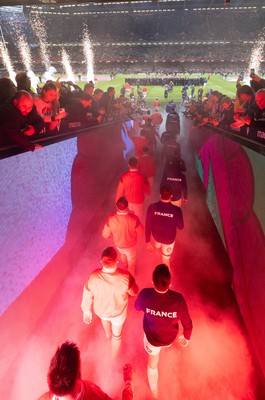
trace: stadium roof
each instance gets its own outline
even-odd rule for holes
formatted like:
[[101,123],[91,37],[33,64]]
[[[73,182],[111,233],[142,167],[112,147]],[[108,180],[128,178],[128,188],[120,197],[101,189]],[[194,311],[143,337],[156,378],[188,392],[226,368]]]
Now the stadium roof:
[[218,7],[226,5],[227,6],[231,5],[233,7],[254,7],[264,6],[264,0],[116,0],[118,1],[110,0],[100,0],[96,1],[92,0],[0,0],[0,11],[2,6],[30,5],[44,5],[65,4],[63,5],[72,4],[87,4],[91,3],[98,4],[113,6],[118,4],[127,3],[142,3],[144,6],[144,3],[148,3],[159,8],[163,4],[172,4],[180,6],[181,8],[185,8],[185,6],[192,7]]

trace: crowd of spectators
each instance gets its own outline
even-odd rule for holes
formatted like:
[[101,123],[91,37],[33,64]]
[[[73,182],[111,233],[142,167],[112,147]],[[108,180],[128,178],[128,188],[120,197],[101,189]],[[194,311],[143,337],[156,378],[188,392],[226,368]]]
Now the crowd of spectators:
[[210,90],[204,97],[202,96],[198,99],[191,99],[184,113],[186,117],[192,119],[196,127],[211,126],[218,127],[222,129],[231,131],[241,136],[263,143],[265,143],[265,80],[253,73],[251,77],[250,85],[241,84],[242,78],[243,77],[239,76],[236,83],[237,90],[235,100],[215,90]]
[[[115,121],[123,121],[132,118],[131,114],[139,112],[137,102],[133,102],[123,94],[119,94],[115,98],[115,88],[109,87],[105,93],[100,89],[95,89],[92,81],[86,84],[83,90],[72,82],[48,81],[40,88],[37,89],[37,93],[32,92],[31,87],[31,82],[25,71],[17,72],[16,79],[17,86],[8,78],[0,78],[0,147],[15,145],[31,151],[42,148],[42,145],[35,143],[42,137],[59,134],[69,131],[84,129],[90,127],[100,124]],[[34,138],[34,143],[30,140]]]
[[[47,28],[47,39],[49,43],[60,43],[64,42],[69,43],[74,42],[77,36],[82,38],[82,31],[84,25],[88,26],[92,41],[103,41],[108,42],[127,41],[136,42],[142,40],[146,42],[155,41],[181,40],[186,41],[198,40],[198,36],[201,40],[231,40],[231,38],[235,38],[239,40],[247,40],[256,39],[258,34],[262,29],[264,22],[264,10],[260,10],[259,14],[255,11],[231,10],[225,13],[213,10],[195,11],[173,10],[169,13],[117,13],[116,15],[112,13],[96,14],[89,13],[82,15],[73,14],[73,9],[68,15],[64,15],[57,9],[51,14],[41,13],[39,15]],[[74,30],[68,30],[69,23],[76,25]],[[31,13],[29,18],[34,18],[35,14]],[[29,35],[34,35],[31,31]]]
[[[46,34],[47,50],[54,65],[58,69],[61,63],[61,49],[65,47],[72,61],[75,72],[84,67],[84,59],[82,39],[85,26],[89,27],[89,34],[93,47],[95,67],[96,72],[108,69],[109,65],[117,71],[125,71],[129,68],[134,67],[134,63],[143,65],[148,72],[158,71],[162,64],[164,68],[172,68],[173,63],[181,73],[182,62],[189,63],[189,67],[193,72],[200,67],[207,68],[207,72],[214,72],[220,63],[224,63],[229,69],[234,70],[241,62],[240,69],[246,69],[251,53],[264,26],[265,10],[259,12],[232,10],[228,12],[217,12],[213,10],[196,11],[192,10],[188,12],[181,10],[164,13],[116,13],[109,13],[76,15],[74,7],[70,12],[62,14],[62,10],[55,5],[51,13],[48,6],[42,6],[42,10],[37,15],[32,9],[25,13],[8,13],[0,10],[0,19],[4,37],[13,62],[16,66],[16,70],[21,69],[21,58],[16,38],[22,32],[29,46],[34,62],[34,71],[42,71],[44,67],[40,50],[38,34],[33,27],[32,21],[39,17],[44,27]],[[70,25],[75,25],[75,30],[68,29]]]

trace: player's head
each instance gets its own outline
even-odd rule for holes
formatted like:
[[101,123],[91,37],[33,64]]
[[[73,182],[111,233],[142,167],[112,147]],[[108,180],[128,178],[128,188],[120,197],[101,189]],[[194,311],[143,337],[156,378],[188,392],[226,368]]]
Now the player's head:
[[131,157],[129,160],[128,165],[129,163],[129,167],[134,169],[138,167],[138,161],[136,157]]
[[166,292],[169,288],[171,281],[171,275],[168,266],[164,264],[160,264],[158,265],[157,265],[154,271],[152,276],[153,282],[155,289],[159,292]]
[[116,204],[117,210],[121,212],[127,211],[128,209],[128,202],[126,198],[125,197],[121,197],[117,200]]
[[108,247],[102,252],[101,262],[104,268],[112,268],[116,265],[117,261],[117,252],[114,247]]
[[170,199],[171,199],[173,195],[171,186],[168,184],[163,184],[160,189],[160,194],[161,200],[166,201],[170,201]]
[[47,377],[48,383],[49,388],[52,393],[57,396],[64,396],[72,393],[75,387],[75,385],[81,374],[80,371],[80,353],[79,349],[75,343],[67,341],[57,348],[56,352],[52,358],[50,364]]
[[149,154],[149,148],[147,146],[143,146],[142,150],[143,154]]

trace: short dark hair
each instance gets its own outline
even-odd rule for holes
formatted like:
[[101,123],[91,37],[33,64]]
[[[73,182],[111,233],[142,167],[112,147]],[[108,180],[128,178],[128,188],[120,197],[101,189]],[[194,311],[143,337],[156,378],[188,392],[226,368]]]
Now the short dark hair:
[[105,267],[106,266],[113,266],[114,263],[116,263],[117,257],[117,252],[115,248],[113,247],[107,247],[103,252],[101,258],[101,260]]
[[72,392],[74,388],[77,379],[80,378],[80,351],[78,347],[74,342],[66,341],[62,345],[58,347],[56,352],[51,360],[49,368],[47,377],[48,383],[49,388],[52,393],[58,396],[63,396]]
[[170,285],[171,279],[171,275],[168,266],[164,264],[161,264],[157,265],[152,275],[153,282],[155,289],[162,292],[167,291]]
[[109,93],[113,91],[114,90],[116,89],[113,87],[108,87],[107,89],[107,93]]
[[55,83],[54,83],[51,81],[47,81],[44,85],[41,90],[41,92],[42,94],[44,90],[46,91],[53,90],[57,91],[57,87],[56,87]]
[[118,210],[123,211],[127,209],[128,207],[128,202],[126,198],[124,197],[120,197],[116,203],[117,208]]
[[215,90],[216,91],[212,91],[211,94],[211,96],[215,96],[219,97],[220,96],[220,92],[219,92]]
[[15,77],[16,82],[19,86],[19,84],[24,84],[30,79],[27,74],[28,73],[24,71],[21,71],[17,72],[17,73]]
[[136,157],[131,157],[128,162],[129,166],[133,168],[136,168],[138,165],[138,161]]
[[162,200],[170,200],[170,197],[171,199],[173,193],[172,190],[171,186],[168,184],[163,184],[160,188],[160,195]]
[[96,95],[104,92],[103,91],[103,90],[99,88],[98,88],[94,90],[94,95]]
[[86,92],[82,92],[80,95],[80,100],[89,101],[89,100],[93,100],[93,97],[87,93]]
[[253,97],[254,93],[251,87],[247,85],[242,85],[237,91],[237,95],[240,96],[242,94],[246,94]]
[[221,104],[225,103],[230,104],[232,103],[232,99],[230,97],[226,96],[224,96],[221,101]]
[[86,83],[84,86],[84,91],[89,88],[92,87],[94,88],[94,86],[93,82],[88,82],[90,83]]

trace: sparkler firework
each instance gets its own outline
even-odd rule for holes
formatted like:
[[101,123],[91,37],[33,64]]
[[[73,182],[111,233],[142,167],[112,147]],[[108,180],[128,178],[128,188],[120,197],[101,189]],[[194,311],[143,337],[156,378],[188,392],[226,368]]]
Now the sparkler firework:
[[4,64],[8,72],[10,78],[16,85],[15,77],[16,73],[14,71],[12,63],[7,49],[1,41],[0,44],[0,54],[2,58]]
[[83,33],[83,51],[86,59],[87,69],[87,81],[93,81],[94,83],[94,66],[93,68],[94,62],[94,56],[91,41],[89,37],[89,35],[86,29],[85,29]]
[[38,15],[34,14],[34,18],[33,16],[31,16],[30,21],[30,23],[38,39],[40,47],[40,54],[41,52],[42,61],[45,65],[46,71],[48,71],[51,65],[50,66],[50,61],[49,54],[47,46],[47,35],[46,30],[44,25],[39,18]]
[[260,65],[264,54],[265,38],[265,32],[263,28],[263,31],[259,34],[258,39],[253,50],[251,54],[249,66],[248,70],[250,71],[251,68],[255,69],[255,74],[259,75],[260,71]]
[[35,91],[36,91],[37,86],[38,82],[38,78],[37,77],[32,70],[32,60],[29,46],[28,45],[23,34],[19,34],[17,38],[18,40],[20,54],[28,76],[29,76],[31,80],[31,84]]
[[64,48],[62,51],[62,63],[65,69],[67,76],[67,80],[70,81],[75,82],[75,78],[71,65],[70,58]]

